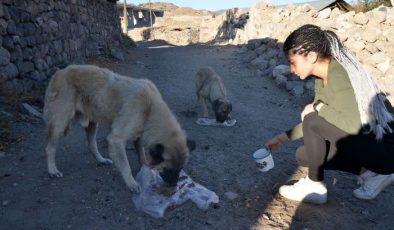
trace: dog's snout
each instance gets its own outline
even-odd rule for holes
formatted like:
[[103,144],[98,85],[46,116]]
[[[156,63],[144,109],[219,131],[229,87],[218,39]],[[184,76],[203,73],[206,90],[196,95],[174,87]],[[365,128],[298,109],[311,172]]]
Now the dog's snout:
[[218,117],[216,118],[217,122],[223,123],[226,119],[225,117]]
[[225,122],[228,118],[228,114],[230,113],[217,113],[215,117],[216,117],[216,121],[221,123]]
[[164,182],[171,186],[176,186],[178,181],[179,177],[180,170],[167,169],[163,169],[163,171],[159,173]]

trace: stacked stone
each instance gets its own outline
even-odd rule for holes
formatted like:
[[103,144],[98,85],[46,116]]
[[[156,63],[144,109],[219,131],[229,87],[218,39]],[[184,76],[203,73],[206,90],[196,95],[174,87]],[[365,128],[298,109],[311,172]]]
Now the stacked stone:
[[182,45],[198,42],[208,42],[214,40],[225,40],[234,45],[241,45],[246,44],[241,51],[244,55],[244,61],[249,63],[255,67],[257,74],[264,76],[273,76],[278,84],[286,86],[288,90],[296,95],[300,95],[312,88],[313,84],[309,82],[298,83],[296,78],[289,73],[279,75],[284,71],[273,72],[275,66],[286,65],[288,61],[282,56],[281,45],[290,33],[305,23],[315,24],[325,29],[334,31],[349,49],[353,51],[364,65],[377,79],[389,94],[394,95],[394,9],[389,7],[380,7],[366,13],[357,13],[353,11],[345,13],[341,12],[336,8],[332,10],[328,9],[319,12],[309,5],[298,6],[290,5],[283,8],[277,8],[263,0],[251,8],[248,14],[237,9],[228,10],[220,15],[193,14],[193,16],[165,14],[163,18],[157,21],[154,38],[165,40],[173,44]]
[[312,93],[308,91],[313,89],[314,85],[312,79],[307,81],[300,81],[297,77],[290,73],[288,64],[282,64],[287,62],[286,58],[282,50],[282,46],[277,40],[269,38],[264,38],[262,39],[255,39],[249,40],[247,44],[241,48],[240,53],[243,54],[243,62],[251,65],[254,69],[257,75],[264,77],[272,77],[279,86],[285,88],[292,94],[296,96],[302,96],[307,92],[309,96]]
[[219,38],[222,40],[232,40],[234,31],[237,29],[243,28],[248,19],[248,12],[239,8],[230,9],[219,15],[217,15],[211,12],[202,10],[193,10],[189,8],[178,8],[176,10],[165,12],[163,17],[157,17],[155,23],[153,26],[153,31],[147,36],[143,36],[149,28],[135,28],[129,31],[128,34],[133,40],[138,41],[152,39],[152,38],[164,40],[171,44],[178,45],[187,45],[195,43],[204,43],[212,41]]
[[72,62],[77,62],[107,50],[113,45],[118,45],[121,38],[120,24],[115,3],[104,0],[66,0],[62,1],[46,0],[1,0],[0,5],[0,78],[1,90],[10,90],[14,92],[25,92],[40,84],[47,79],[58,69],[63,67]]
[[[277,67],[283,71],[279,71],[274,74],[275,65],[286,65],[287,61],[282,56],[280,48],[286,38],[293,30],[306,23],[314,24],[337,33],[343,43],[352,51],[353,51],[367,69],[381,84],[385,91],[394,96],[394,9],[389,7],[379,7],[366,13],[356,13],[353,11],[345,13],[341,13],[338,9],[328,9],[318,12],[308,5],[297,7],[290,5],[284,8],[278,9],[267,3],[261,2],[250,10],[250,18],[244,29],[235,31],[234,44],[244,44],[251,41],[260,41],[264,40],[277,41],[267,49],[267,44],[263,42],[251,47],[250,43],[243,48],[245,55],[245,60],[249,59],[250,63],[257,68],[257,73],[263,76],[273,76],[279,85],[286,85],[287,89],[297,95],[301,95],[302,90],[299,83],[294,83],[294,76],[287,72],[284,74],[283,66]],[[310,82],[304,82],[304,89],[312,89]],[[276,47],[279,48],[275,54]],[[286,84],[287,80],[292,82]]]

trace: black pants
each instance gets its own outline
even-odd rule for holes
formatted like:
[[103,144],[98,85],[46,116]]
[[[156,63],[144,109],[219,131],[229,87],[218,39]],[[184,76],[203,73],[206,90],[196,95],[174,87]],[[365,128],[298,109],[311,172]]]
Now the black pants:
[[303,122],[304,146],[299,147],[296,152],[296,159],[301,166],[308,167],[308,176],[311,180],[320,181],[324,179],[324,170],[338,170],[348,172],[355,174],[359,174],[362,167],[380,174],[389,174],[394,173],[394,133],[384,135],[383,140],[379,142],[375,140],[375,135],[371,133],[367,134],[360,133],[356,135],[350,135],[328,122],[323,118],[314,113],[310,113],[305,117]]

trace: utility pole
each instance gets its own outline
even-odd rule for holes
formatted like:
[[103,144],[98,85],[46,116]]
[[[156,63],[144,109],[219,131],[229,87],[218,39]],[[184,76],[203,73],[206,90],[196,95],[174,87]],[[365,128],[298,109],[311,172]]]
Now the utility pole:
[[150,18],[150,34],[153,38],[153,26],[152,15],[151,4],[151,0],[149,0],[149,4]]
[[126,0],[124,0],[123,18],[123,23],[122,27],[123,27],[122,29],[124,34],[127,34],[128,30],[128,22],[127,9],[127,5]]

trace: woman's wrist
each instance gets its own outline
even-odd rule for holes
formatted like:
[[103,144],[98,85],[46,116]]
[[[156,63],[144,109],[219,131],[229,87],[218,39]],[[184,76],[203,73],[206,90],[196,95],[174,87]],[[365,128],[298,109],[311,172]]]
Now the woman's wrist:
[[281,144],[288,141],[289,139],[286,133],[283,133],[277,136],[277,138],[279,143]]

